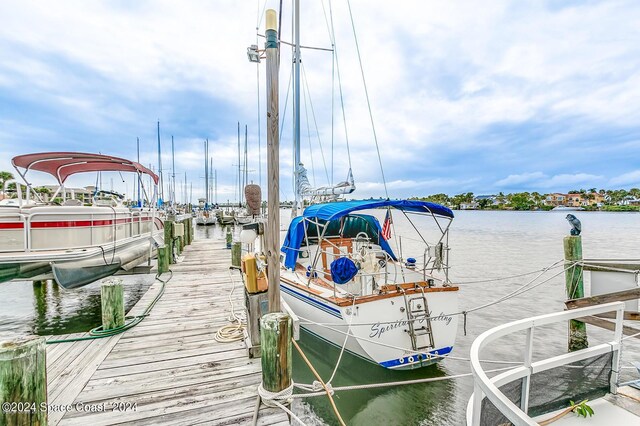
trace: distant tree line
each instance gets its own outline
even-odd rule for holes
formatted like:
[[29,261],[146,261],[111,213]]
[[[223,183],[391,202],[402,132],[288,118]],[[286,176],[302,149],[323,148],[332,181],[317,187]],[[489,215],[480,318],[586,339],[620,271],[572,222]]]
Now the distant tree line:
[[[444,193],[440,193],[419,197],[412,197],[413,200],[420,200],[432,202],[458,209],[465,204],[469,205],[473,204],[473,208],[478,209],[511,210],[548,210],[555,207],[544,202],[550,194],[542,194],[538,192],[520,192],[504,194],[503,192],[489,196],[475,196],[471,191],[450,196]],[[640,188],[622,189],[602,189],[591,188],[587,189],[570,190],[566,194],[579,194],[583,199],[594,200],[597,193],[604,197],[602,204],[603,210],[611,210],[634,211],[639,209],[637,205],[629,206],[622,206],[623,201],[631,199],[640,202]],[[596,209],[595,201],[584,207],[586,209]]]

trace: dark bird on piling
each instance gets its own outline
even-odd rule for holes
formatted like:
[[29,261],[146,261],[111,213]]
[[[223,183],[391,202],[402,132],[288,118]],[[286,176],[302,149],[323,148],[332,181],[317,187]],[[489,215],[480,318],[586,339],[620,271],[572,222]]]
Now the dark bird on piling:
[[570,230],[570,234],[574,236],[580,235],[581,231],[581,222],[575,216],[571,214],[567,214],[566,219],[571,225],[572,229]]

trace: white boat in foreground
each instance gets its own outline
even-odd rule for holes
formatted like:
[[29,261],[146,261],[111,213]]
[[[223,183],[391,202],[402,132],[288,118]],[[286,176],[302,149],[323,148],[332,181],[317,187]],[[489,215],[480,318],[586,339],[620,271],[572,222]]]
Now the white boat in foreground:
[[[426,366],[438,361],[452,351],[458,327],[458,317],[450,314],[458,312],[458,287],[452,286],[448,279],[448,231],[453,215],[450,209],[433,203],[404,200],[364,200],[312,205],[292,221],[282,248],[285,270],[281,271],[281,285],[282,297],[301,320],[301,327],[320,338],[339,347],[343,345],[347,334],[346,351],[389,369],[406,369]],[[431,243],[427,243],[416,226],[417,239],[422,241],[421,263],[417,265],[415,259],[402,260],[394,253],[385,237],[389,238],[392,211],[399,211],[411,221],[410,216],[433,219],[440,231],[440,239]],[[377,208],[387,209],[384,231],[376,217],[361,212]]]
[[[97,192],[93,199],[93,205],[85,206],[77,200],[66,200],[61,206],[43,202],[36,204],[30,201],[31,187],[27,182],[27,193],[23,195],[19,185],[17,185],[17,206],[0,206],[0,282],[20,278],[27,278],[51,272],[58,283],[66,288],[76,288],[110,275],[121,269],[129,270],[152,257],[157,242],[162,243],[163,223],[157,216],[155,208],[144,208],[130,209],[122,205],[121,199],[114,194],[104,192],[108,197],[100,199]],[[149,175],[157,185],[158,177],[152,171],[137,163],[120,158],[96,154],[61,152],[52,152],[18,156],[12,159],[12,163],[22,178],[31,170],[46,172],[57,178],[60,187],[51,199],[64,192],[64,183],[68,177],[76,173],[104,171],[123,171]]]
[[[599,426],[640,424],[640,390],[618,384],[625,303],[615,302],[523,319],[498,326],[485,332],[475,339],[471,348],[471,366],[474,378],[474,392],[467,405],[467,426],[512,424],[516,426],[546,424],[565,426],[585,424]],[[615,327],[608,341],[580,350],[543,359],[534,351],[536,344],[548,345],[542,334],[557,331],[549,325],[577,318],[614,313]],[[501,338],[513,346],[522,345],[522,358],[504,361],[518,364],[490,378],[483,369],[481,352]],[[570,411],[574,402],[580,404],[584,400],[594,412],[592,417],[580,418]]]

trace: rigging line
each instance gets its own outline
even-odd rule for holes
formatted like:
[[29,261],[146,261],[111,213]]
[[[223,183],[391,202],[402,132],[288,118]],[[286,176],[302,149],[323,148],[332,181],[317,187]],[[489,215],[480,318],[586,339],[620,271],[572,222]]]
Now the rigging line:
[[536,270],[520,274],[515,275],[496,278],[486,280],[466,281],[457,281],[456,283],[457,285],[466,284],[489,283],[490,282],[501,281],[510,279],[517,278],[529,275],[542,271],[546,269],[553,269],[562,266],[560,263],[563,260],[554,262],[551,266]]
[[385,190],[386,197],[389,198],[389,196],[381,157],[378,140],[373,117],[372,112],[368,91],[365,78],[361,56],[355,26],[350,3],[350,0],[347,0],[347,3],[353,32],[357,54],[359,62],[362,79],[366,97],[369,114],[371,122],[374,139],[379,163],[383,182]]
[[305,86],[309,97],[309,101],[314,122],[317,137],[321,152],[324,168],[328,183],[330,184],[333,183],[329,180],[328,169],[326,163],[322,142],[321,141],[319,129],[316,118],[315,111],[313,104],[306,74],[306,70],[303,61],[302,64],[302,71],[304,79]]
[[[257,93],[257,120],[258,142],[258,148],[259,186],[262,187],[262,171],[261,148],[261,115],[260,92],[260,62],[256,63]],[[264,16],[264,11],[266,7],[267,0],[265,0],[262,12],[258,17],[257,21],[256,30],[256,46],[259,42],[258,32],[261,22],[261,17]],[[260,4],[260,0],[258,0],[258,11]]]
[[[314,163],[312,146],[311,141],[310,129],[308,113],[307,98],[307,91],[303,90],[304,104],[305,110],[306,124],[308,136],[308,140],[310,153],[310,157],[311,165],[313,180],[313,185],[315,188],[316,184],[315,167]],[[303,81],[307,78],[303,71]]]
[[[486,304],[477,306],[466,310],[450,313],[445,313],[435,316],[425,316],[424,319],[431,319],[446,316],[452,316],[463,315],[494,305],[532,290],[546,283],[567,271],[572,266],[569,266],[556,274],[538,283],[534,284],[535,280],[542,276],[547,271],[544,271],[534,278],[514,291],[493,301]],[[398,321],[379,321],[374,323],[352,323],[351,326],[366,326],[377,325],[394,324]],[[329,327],[331,325],[336,325],[333,323],[325,323],[313,322],[309,318],[299,317],[313,324],[329,328],[335,331],[339,331]],[[363,340],[363,337],[358,339]],[[548,271],[551,268],[547,268]]]
[[[552,279],[566,272],[566,271],[573,266],[569,266],[556,274],[541,282],[534,285],[532,285],[535,280],[544,274],[546,270],[542,272],[538,275],[532,280],[528,283],[524,285],[512,292],[492,302],[464,311],[465,314],[494,305],[503,301],[520,295],[524,293],[532,290],[539,286],[548,282]],[[525,288],[531,286],[530,288]]]
[[265,15],[265,12],[267,5],[268,0],[265,0],[262,9],[261,13],[260,10],[260,0],[257,0],[257,4],[258,8],[257,7],[258,12],[256,24],[256,30],[258,30],[260,26]]
[[[343,123],[345,134],[345,138],[349,165],[349,169],[352,170],[352,165],[350,151],[350,147],[347,128],[346,121],[346,116],[344,104],[344,98],[342,89],[341,78],[337,49],[337,45],[335,41],[335,37],[333,37],[333,42],[335,59],[338,82]],[[330,6],[330,19],[332,30],[332,34],[335,34],[332,11]]]
[[[331,83],[331,153],[331,178],[328,183],[333,186],[334,180],[334,130],[335,108],[335,48],[334,39],[329,22],[324,4],[324,0],[322,0],[321,3],[326,24],[332,48],[332,60]],[[331,1],[329,0],[329,6],[331,9]]]
[[353,321],[355,306],[357,299],[354,295],[353,297],[353,302],[351,308],[351,315],[349,321],[348,327],[346,332],[345,337],[340,353],[333,371],[329,379],[326,383],[330,384],[334,378],[339,367],[348,341],[351,328],[351,324]]
[[[292,66],[290,70],[289,81],[287,87],[287,91],[286,93],[284,106],[282,115],[279,117],[282,117],[281,120],[279,133],[280,137],[283,133],[283,130],[286,119],[286,114],[288,105],[289,95],[292,83],[293,65]],[[295,189],[294,187],[294,191],[295,193]]]
[[[300,49],[318,50],[321,51],[332,52],[333,50],[332,48],[328,48],[312,46],[300,45]],[[278,42],[289,46],[295,46],[295,44],[287,41],[280,38],[278,38]],[[259,37],[266,38],[266,36],[262,34],[258,33],[257,36]]]

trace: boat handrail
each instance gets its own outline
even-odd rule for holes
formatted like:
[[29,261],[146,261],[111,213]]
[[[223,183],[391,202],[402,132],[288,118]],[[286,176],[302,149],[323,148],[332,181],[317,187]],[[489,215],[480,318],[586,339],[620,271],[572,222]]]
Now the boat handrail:
[[[153,216],[151,211],[124,211],[115,210],[111,208],[105,209],[104,213],[95,211],[95,206],[92,211],[72,211],[56,212],[57,206],[51,210],[43,211],[32,211],[28,213],[19,212],[11,213],[0,213],[0,218],[13,218],[22,221],[23,243],[23,251],[28,252],[82,248],[91,247],[95,245],[93,232],[90,233],[90,240],[89,244],[73,246],[50,246],[39,248],[33,246],[32,237],[32,222],[42,216],[59,216],[54,220],[59,220],[63,215],[65,221],[73,222],[78,220],[77,217],[82,217],[92,222],[92,224],[86,228],[91,229],[97,226],[105,226],[103,225],[93,225],[93,222],[97,218],[102,218],[106,215],[113,218],[114,221],[131,218],[131,220],[123,224],[109,224],[108,226],[124,225],[129,226],[129,236],[125,233],[123,237],[117,240],[127,240],[145,234],[139,226],[134,233],[134,225],[142,223],[142,219],[152,220]],[[16,252],[14,248],[8,250],[0,248],[0,252],[5,253]],[[99,245],[107,244],[110,242],[104,242]],[[150,226],[153,228],[153,221]]]
[[[537,425],[538,423],[527,415],[530,381],[532,374],[558,367],[596,356],[611,352],[613,356],[610,383],[611,392],[615,392],[617,380],[623,324],[624,302],[613,302],[605,304],[532,317],[504,324],[486,331],[474,340],[470,351],[471,367],[474,380],[474,391],[467,406],[467,424],[473,426],[480,425],[483,398],[488,398],[495,407],[516,426],[527,425]],[[615,326],[613,340],[599,345],[534,362],[532,360],[534,328],[590,315],[602,314],[607,312],[615,312]],[[521,331],[527,331],[523,364],[515,367],[492,378],[488,377],[481,364],[480,352],[494,340]],[[500,391],[499,387],[519,379],[522,380],[521,406],[519,407]]]

